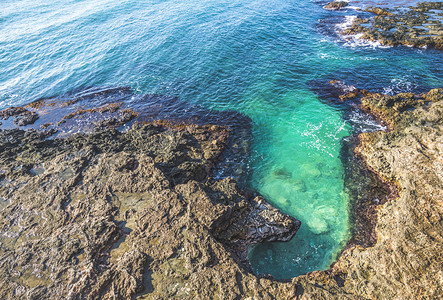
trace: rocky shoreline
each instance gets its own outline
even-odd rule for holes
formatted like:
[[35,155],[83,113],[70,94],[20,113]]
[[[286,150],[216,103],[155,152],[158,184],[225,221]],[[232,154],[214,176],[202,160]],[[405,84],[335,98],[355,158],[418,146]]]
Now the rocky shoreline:
[[[241,190],[232,178],[213,179],[213,171],[226,147],[232,147],[229,136],[235,135],[232,129],[222,125],[193,124],[189,122],[141,120],[137,111],[119,121],[125,107],[107,104],[106,108],[77,113],[63,122],[41,127],[48,107],[35,104],[27,107],[27,114],[21,108],[0,113],[5,119],[3,126],[9,126],[12,117],[38,114],[40,118],[26,125],[38,127],[26,130],[9,128],[0,132],[0,241],[0,297],[5,298],[53,299],[108,298],[167,299],[171,298],[200,299],[317,299],[428,298],[436,298],[443,294],[441,273],[443,242],[442,214],[443,90],[435,89],[420,95],[405,93],[392,96],[376,94],[354,88],[337,98],[338,102],[358,102],[362,109],[378,117],[389,126],[389,130],[359,134],[357,147],[350,146],[343,151],[357,152],[359,170],[351,164],[350,183],[369,170],[373,171],[372,188],[364,193],[349,186],[354,202],[356,232],[337,262],[327,271],[317,271],[283,282],[265,276],[257,277],[251,273],[247,259],[247,246],[264,241],[289,240],[300,226],[300,222],[276,210],[259,195]],[[89,132],[55,138],[57,127],[78,125],[88,114],[116,118],[117,122],[93,121],[102,125]],[[79,108],[51,115],[62,119]],[[121,132],[122,122],[131,125]]]
[[[228,295],[240,294],[234,283],[249,272],[247,249],[249,245],[266,241],[289,241],[300,226],[300,222],[274,208],[261,196],[240,190],[232,178],[213,180],[211,174],[228,141],[230,131],[226,126],[189,124],[158,120],[154,122],[136,122],[124,133],[114,129],[126,122],[106,122],[107,128],[101,126],[86,134],[75,134],[65,138],[47,139],[56,132],[53,124],[50,130],[34,130],[9,129],[0,131],[1,166],[0,185],[1,210],[0,215],[1,246],[0,251],[1,297],[5,299],[16,298],[126,298],[137,297],[164,298],[197,295],[212,299],[222,286]],[[101,108],[69,114],[61,120],[71,120],[84,117],[88,113],[108,113],[113,106],[112,112],[121,116],[118,105],[108,105]],[[4,111],[4,115],[18,119],[27,114],[38,115],[43,106],[34,104],[36,111],[30,112],[24,108],[12,108]],[[223,282],[232,275],[233,283]],[[96,124],[109,120],[108,115]],[[66,126],[63,121],[57,126]],[[124,118],[128,122],[133,118]]]
[[[393,96],[372,93],[362,90],[355,89],[340,97],[341,101],[354,101],[361,104],[362,109],[378,117],[389,126],[388,130],[362,133],[358,137],[359,141],[355,150],[356,154],[363,159],[368,169],[373,171],[392,187],[384,190],[385,202],[377,198],[365,199],[373,204],[371,210],[375,210],[374,221],[374,238],[370,244],[361,244],[351,241],[336,263],[327,272],[314,272],[297,278],[292,282],[300,285],[304,291],[300,298],[313,299],[328,298],[374,299],[387,298],[406,299],[410,298],[437,299],[443,294],[441,273],[443,242],[441,219],[443,214],[442,203],[443,196],[442,179],[442,129],[443,89],[435,89],[423,94],[404,93]],[[374,187],[376,193],[369,193],[372,197],[381,191]]]
[[[416,5],[417,6],[388,8],[384,7],[371,6],[364,9],[364,13],[360,12],[358,17],[354,17],[351,25],[338,33],[344,36],[353,36],[363,40],[380,43],[383,46],[397,46],[401,45],[410,47],[433,48],[443,50],[443,27],[441,22],[442,16],[443,2],[423,2]],[[339,1],[334,1],[325,6],[326,9],[333,10],[337,10],[346,9],[348,3]]]

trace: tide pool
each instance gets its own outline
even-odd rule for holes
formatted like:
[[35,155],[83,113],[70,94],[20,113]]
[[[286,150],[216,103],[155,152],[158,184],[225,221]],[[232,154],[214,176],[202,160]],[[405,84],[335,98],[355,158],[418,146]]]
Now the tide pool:
[[288,243],[268,243],[256,246],[250,252],[250,261],[256,273],[269,273],[278,278],[287,278],[318,269],[326,269],[349,238],[349,220],[348,195],[343,192],[343,169],[340,157],[340,139],[350,134],[350,127],[341,119],[341,113],[317,101],[315,95],[301,91],[282,97],[282,102],[296,103],[298,99],[302,99],[296,110],[288,111],[275,109],[275,121],[271,126],[257,122],[254,135],[264,137],[254,143],[252,160],[255,167],[252,182],[253,186],[276,206],[284,212],[300,220],[303,224],[294,238]]
[[0,108],[28,103],[39,98],[59,95],[89,87],[112,87],[129,86],[138,93],[176,96],[189,103],[217,110],[236,110],[250,117],[253,123],[250,160],[247,165],[250,186],[265,196],[270,203],[303,222],[300,230],[291,242],[257,245],[249,254],[255,273],[269,273],[278,278],[288,278],[316,270],[327,269],[350,237],[349,197],[344,191],[344,172],[340,157],[341,139],[353,131],[350,120],[340,110],[322,102],[312,91],[312,81],[337,79],[376,92],[422,91],[442,84],[443,61],[433,50],[405,48],[379,48],[368,45],[355,46],[334,35],[337,24],[358,13],[354,10],[331,12],[323,9],[324,2],[307,0],[295,1],[211,1],[59,0],[46,3],[35,0],[4,0],[0,5]]

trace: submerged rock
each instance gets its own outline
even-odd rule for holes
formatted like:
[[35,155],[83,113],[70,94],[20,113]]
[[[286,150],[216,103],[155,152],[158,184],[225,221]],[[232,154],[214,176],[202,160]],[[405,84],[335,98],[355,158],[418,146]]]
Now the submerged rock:
[[300,170],[302,177],[317,177],[321,175],[321,171],[319,169],[317,165],[310,163],[305,163],[307,164],[303,164],[300,166]]
[[323,234],[329,231],[329,227],[327,221],[321,218],[317,217],[313,217],[308,220],[307,225],[308,226],[310,231],[311,231],[315,234]]
[[288,179],[292,177],[292,173],[285,168],[276,168],[271,171],[272,176],[278,179]]

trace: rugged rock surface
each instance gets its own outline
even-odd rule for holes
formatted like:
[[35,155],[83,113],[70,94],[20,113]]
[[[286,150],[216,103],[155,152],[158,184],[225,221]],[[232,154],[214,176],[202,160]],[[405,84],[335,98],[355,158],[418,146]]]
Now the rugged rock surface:
[[[443,163],[443,90],[436,89],[422,95],[400,94],[395,96],[373,95],[362,99],[363,108],[381,117],[390,124],[390,130],[385,132],[369,133],[361,135],[361,144],[358,151],[364,158],[368,165],[388,181],[398,186],[400,194],[398,198],[383,205],[379,212],[379,221],[377,225],[378,240],[374,248],[367,250],[356,249],[347,253],[336,266],[340,268],[347,268],[356,279],[367,283],[365,288],[359,288],[357,283],[353,284],[355,290],[361,290],[362,295],[368,297],[392,297],[437,298],[443,296],[443,279],[442,274],[443,256],[443,225],[442,221],[443,211]],[[354,259],[360,260],[359,268],[351,264]]]
[[332,10],[338,10],[349,5],[349,3],[345,1],[333,1],[324,6],[325,9]]
[[0,299],[23,298],[37,299],[130,298],[166,299],[175,297],[196,298],[234,298],[240,295],[278,295],[277,284],[267,279],[258,279],[249,273],[247,258],[247,246],[264,241],[290,240],[301,223],[270,206],[261,196],[241,191],[234,180],[227,178],[218,181],[210,179],[215,162],[219,159],[228,139],[229,131],[226,127],[213,125],[174,124],[169,122],[156,122],[149,124],[135,123],[129,131],[122,133],[112,128],[71,136],[65,139],[47,139],[54,131],[8,129],[0,132],[0,273]]
[[[251,137],[251,119],[235,111],[211,111],[188,102],[182,101],[176,97],[152,94],[137,94],[127,87],[92,87],[54,97],[39,99],[23,107],[13,107],[0,111],[0,119],[4,120],[0,125],[0,129],[12,129],[18,127],[25,130],[32,129],[43,129],[52,132],[50,139],[69,136],[76,133],[88,133],[109,128],[116,128],[120,130],[128,130],[134,122],[150,123],[154,122],[168,126],[182,124],[216,124],[224,126],[230,130],[229,138],[221,159],[215,167],[214,176],[218,178],[233,177],[242,187],[246,186],[248,173],[246,169],[248,148]],[[33,116],[33,122],[18,122],[24,116]]]
[[441,22],[443,2],[424,2],[408,8],[400,7],[393,9],[386,9],[378,7],[370,7],[365,10],[375,15],[368,17],[356,18],[353,22],[352,26],[343,31],[342,34],[347,35],[357,35],[362,39],[381,43],[386,46],[396,46],[400,45],[418,47],[427,47],[439,49],[443,49],[443,27]]

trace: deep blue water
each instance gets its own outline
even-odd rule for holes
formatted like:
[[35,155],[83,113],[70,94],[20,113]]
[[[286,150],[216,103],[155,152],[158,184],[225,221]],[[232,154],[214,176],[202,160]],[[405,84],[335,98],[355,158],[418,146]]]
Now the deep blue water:
[[23,104],[42,97],[52,96],[92,86],[131,86],[136,92],[177,96],[187,102],[218,110],[235,109],[253,120],[253,140],[248,168],[251,175],[250,185],[263,194],[271,203],[302,221],[302,228],[291,242],[260,245],[250,251],[251,262],[256,273],[270,273],[279,278],[289,278],[309,271],[328,268],[349,238],[349,198],[343,191],[343,167],[339,156],[341,139],[352,132],[355,122],[365,124],[365,116],[358,116],[351,122],[342,116],[342,112],[320,101],[312,89],[312,81],[338,79],[362,88],[380,92],[423,91],[429,88],[442,86],[443,62],[441,51],[407,48],[384,48],[341,39],[334,34],[337,28],[333,23],[346,23],[346,16],[358,15],[356,11],[330,12],[321,8],[324,3],[306,0],[290,1],[172,1],[60,0],[47,3],[35,0],[2,0],[0,6],[0,108]]

